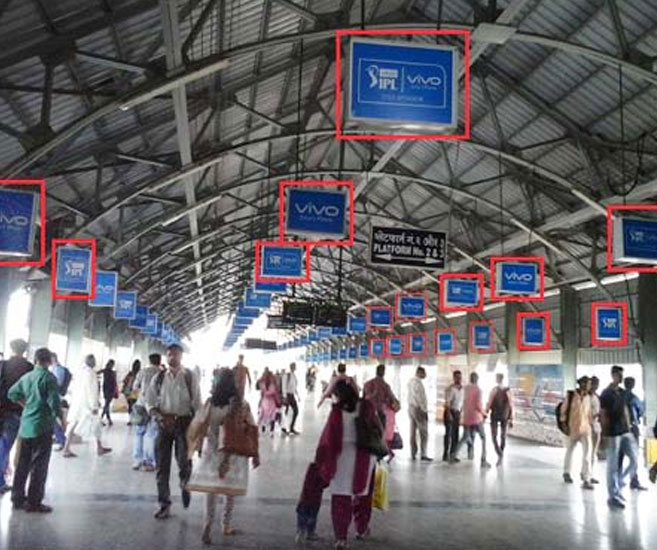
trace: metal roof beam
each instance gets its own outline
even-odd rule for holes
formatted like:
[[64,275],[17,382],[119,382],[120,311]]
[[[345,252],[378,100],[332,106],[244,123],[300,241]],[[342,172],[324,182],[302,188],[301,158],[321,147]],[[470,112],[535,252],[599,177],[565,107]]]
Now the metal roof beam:
[[76,58],[80,61],[86,62],[97,65],[122,71],[125,71],[142,75],[152,70],[147,66],[121,60],[105,56],[77,50],[75,53]]
[[276,3],[283,8],[295,14],[301,18],[315,25],[320,21],[319,17],[314,13],[293,2],[292,0],[275,0]]

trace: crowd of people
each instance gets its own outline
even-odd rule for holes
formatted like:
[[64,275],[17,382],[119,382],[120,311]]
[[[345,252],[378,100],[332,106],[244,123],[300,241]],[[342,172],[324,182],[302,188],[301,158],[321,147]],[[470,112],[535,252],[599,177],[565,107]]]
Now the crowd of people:
[[[155,473],[158,502],[155,519],[168,519],[172,504],[170,482],[172,463],[175,458],[183,508],[189,507],[193,492],[204,496],[205,513],[201,538],[206,543],[211,543],[218,496],[225,497],[220,529],[224,536],[235,535],[232,520],[236,496],[247,494],[250,469],[260,466],[259,438],[265,435],[274,436],[278,424],[283,436],[297,435],[300,397],[295,362],[285,371],[272,372],[267,366],[254,385],[260,397],[255,416],[246,397],[252,386],[251,373],[240,354],[237,365],[214,370],[210,398],[202,399],[199,372],[183,367],[183,349],[175,343],[166,348],[166,366],[157,352],[150,355],[148,366],[142,369],[139,361],[134,362],[119,390],[114,360],[108,361],[99,373],[96,369],[96,357],[88,354],[74,377],[46,347],[36,350],[33,364],[26,359],[27,343],[18,339],[11,343],[12,357],[0,363],[0,493],[11,491],[13,509],[46,514],[53,509],[43,502],[51,450],[61,451],[64,458],[76,458],[70,447],[77,437],[94,442],[99,457],[112,451],[102,444],[104,419],[111,427],[111,402],[123,394],[128,407],[129,423],[133,428],[132,469]],[[380,489],[378,464],[384,459],[391,461],[403,445],[396,418],[402,404],[385,379],[386,367],[378,364],[375,376],[360,387],[341,362],[321,393],[318,408],[328,401],[333,403],[304,479],[297,509],[297,543],[316,540],[316,526],[324,491],[330,491],[333,528],[337,550],[345,549],[352,522],[359,540],[370,536],[370,521],[376,491]],[[606,446],[608,502],[612,509],[624,509],[625,501],[622,490],[628,478],[631,489],[645,490],[638,477],[639,427],[645,410],[634,392],[634,379],[623,379],[623,367],[613,366],[611,384],[599,395],[599,379],[581,377],[575,390],[569,391],[558,409],[558,425],[565,435],[564,483],[572,484],[572,458],[575,447],[582,446],[581,486],[589,491],[598,483],[595,474],[598,451],[603,440]],[[490,434],[500,467],[504,458],[507,434],[514,421],[513,398],[502,374],[496,374],[496,384],[485,402],[476,372],[471,373],[465,386],[461,371],[453,371],[451,384],[445,389],[443,461],[458,464],[461,448],[466,445],[468,459],[474,458],[475,437],[481,439],[481,467],[488,470],[486,422],[490,417]],[[420,366],[408,384],[406,409],[410,422],[410,459],[431,463],[428,451],[429,408],[425,387],[426,370]],[[18,440],[12,487],[8,483],[10,450]],[[657,478],[657,463],[650,469],[651,482]],[[306,387],[313,386],[316,372],[306,378]]]

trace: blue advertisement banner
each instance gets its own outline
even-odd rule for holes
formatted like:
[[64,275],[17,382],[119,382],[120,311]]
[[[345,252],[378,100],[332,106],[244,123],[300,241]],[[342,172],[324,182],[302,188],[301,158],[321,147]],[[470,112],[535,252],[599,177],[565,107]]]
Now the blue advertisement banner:
[[331,332],[332,336],[343,336],[347,335],[347,329],[343,327],[332,327]]
[[304,257],[305,247],[278,246],[264,245],[261,250],[261,276],[267,278],[287,277],[294,278],[302,277],[304,275],[305,267]]
[[374,328],[392,328],[393,321],[392,316],[392,310],[387,308],[384,309],[375,308],[368,310],[369,318],[369,325]]
[[457,124],[458,71],[456,67],[458,56],[455,48],[425,44],[421,45],[409,43],[377,41],[353,37],[350,44],[349,73],[348,119],[392,126],[453,127]]
[[348,356],[348,352],[347,348],[340,348],[338,355],[339,356],[339,360],[346,360]]
[[391,337],[388,342],[390,356],[401,356],[403,353],[403,337]]
[[629,218],[616,218],[614,221],[614,258],[620,261],[657,264],[657,220],[652,220]]
[[96,271],[96,294],[95,298],[88,301],[89,305],[95,307],[114,307],[116,303],[116,299],[118,290],[118,273],[116,272]]
[[348,359],[356,359],[358,355],[358,349],[354,346],[348,348]]
[[538,264],[529,262],[500,262],[496,264],[496,284],[498,293],[504,294],[527,295],[531,295],[536,294],[539,290],[539,281]]
[[347,231],[347,194],[343,191],[313,190],[305,188],[289,187],[287,191],[286,206],[286,221],[285,230],[286,234],[340,238],[344,237]]
[[34,235],[36,228],[36,222],[38,197],[35,193],[6,189],[0,189],[0,255],[19,256],[31,256],[33,252]]
[[92,254],[90,249],[86,249],[70,247],[60,247],[57,249],[56,280],[55,282],[57,291],[70,292],[90,293],[91,287],[91,272],[92,268],[91,263]]
[[411,335],[410,340],[410,352],[414,354],[424,354],[426,351],[426,344],[427,338],[423,335]]
[[152,336],[156,336],[157,332],[158,318],[157,314],[148,313],[146,321],[146,325],[142,332],[146,335]]
[[[137,297],[137,291],[118,291],[117,293],[116,304],[114,308],[114,318],[124,320],[132,320],[136,317]],[[162,325],[162,339],[164,336],[164,329],[165,325]]]
[[334,361],[338,360],[339,356],[339,353],[337,348],[332,348],[330,352],[330,358],[333,362]]
[[371,353],[373,357],[382,357],[385,353],[385,341],[381,340],[373,340],[371,344]]
[[236,317],[250,318],[255,319],[259,317],[260,313],[258,309],[238,306],[236,313]]
[[331,338],[332,334],[332,329],[329,327],[320,327],[317,329],[318,333],[319,339],[322,340],[329,338]]
[[447,307],[466,306],[477,306],[479,302],[479,282],[475,280],[461,279],[444,279],[445,288],[445,299]]
[[245,302],[246,307],[250,307],[264,309],[268,309],[271,305],[272,295],[269,293],[264,293],[256,292],[250,289],[246,289]]
[[491,349],[491,330],[490,326],[486,325],[475,325],[473,328],[473,337],[474,335],[473,348],[476,349]]
[[308,336],[309,342],[318,342],[320,338],[318,332],[313,330],[314,331],[309,331]]
[[426,300],[424,296],[405,296],[399,296],[398,305],[398,318],[405,319],[424,319],[426,316]]
[[526,345],[535,346],[541,346],[545,344],[546,334],[546,330],[545,318],[541,317],[531,317],[529,318],[525,317],[521,319],[523,323],[522,338],[522,343]]
[[359,346],[359,352],[358,354],[360,358],[367,358],[369,355],[369,347],[368,345],[364,343]]
[[348,332],[353,333],[366,333],[366,319],[363,317],[349,317],[348,320]]
[[255,320],[251,317],[240,317],[236,316],[233,321],[234,326],[243,326],[247,327],[251,325],[254,321]]
[[437,350],[438,353],[452,353],[454,349],[454,335],[451,333],[438,333]]
[[147,317],[149,312],[147,306],[137,305],[135,311],[135,318],[129,322],[129,326],[132,328],[137,328],[142,329],[146,327]]
[[616,341],[623,339],[623,318],[621,308],[613,307],[605,308],[601,307],[596,309],[596,339],[599,340]]
[[287,293],[287,283],[277,283],[269,282],[271,283],[261,282],[255,282],[254,287],[255,291],[258,292],[283,293]]

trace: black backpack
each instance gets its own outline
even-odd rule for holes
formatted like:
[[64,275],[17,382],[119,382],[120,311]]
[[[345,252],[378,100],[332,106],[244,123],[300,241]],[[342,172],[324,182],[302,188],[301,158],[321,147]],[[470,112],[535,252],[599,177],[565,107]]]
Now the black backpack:
[[[184,368],[184,372],[185,382],[189,393],[190,399],[192,402],[194,398],[192,385],[193,383],[193,375],[191,370]],[[155,382],[156,392],[158,396],[160,395],[166,371],[162,369],[158,374]]]
[[[565,435],[569,435],[569,417],[571,404],[572,400],[573,392],[572,390],[567,392],[567,396],[565,400],[560,402],[556,407],[555,412],[557,424],[558,429]],[[565,422],[561,422],[562,410],[565,405],[567,407],[566,412],[565,418]]]
[[66,395],[72,379],[72,375],[69,369],[65,367],[64,368],[65,372],[64,373],[64,379],[60,388],[59,387],[59,392],[62,397]]

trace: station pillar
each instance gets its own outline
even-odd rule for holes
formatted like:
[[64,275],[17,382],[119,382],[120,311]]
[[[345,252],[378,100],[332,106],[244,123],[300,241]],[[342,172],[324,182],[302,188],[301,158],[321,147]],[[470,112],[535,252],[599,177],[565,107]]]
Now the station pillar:
[[51,324],[53,304],[49,279],[30,283],[34,290],[32,297],[29,319],[30,337],[30,357],[39,348],[48,346]]
[[643,382],[645,393],[646,415],[646,421],[650,426],[654,425],[657,414],[657,318],[654,314],[657,310],[657,274],[647,273],[639,275],[638,292],[638,319],[639,337],[641,341],[641,359],[643,370]]
[[504,320],[507,356],[507,365],[516,365],[520,362],[517,337],[517,315],[522,309],[521,304],[514,302],[507,302],[505,305],[505,312]]
[[580,324],[579,305],[578,296],[576,291],[569,287],[562,287],[560,294],[560,322],[562,353],[562,361],[564,381],[564,388],[567,390],[575,388],[577,376],[578,338]]
[[20,279],[14,269],[6,267],[0,267],[0,351],[4,352],[5,357],[8,358],[11,354],[10,349],[4,349],[5,345],[8,308],[9,300],[13,292],[17,289],[20,284]]
[[[75,369],[81,365],[84,359],[82,346],[83,342],[86,309],[87,305],[85,301],[69,301],[67,305],[67,336],[66,359],[64,363],[70,368]],[[96,358],[98,362],[101,358]]]

